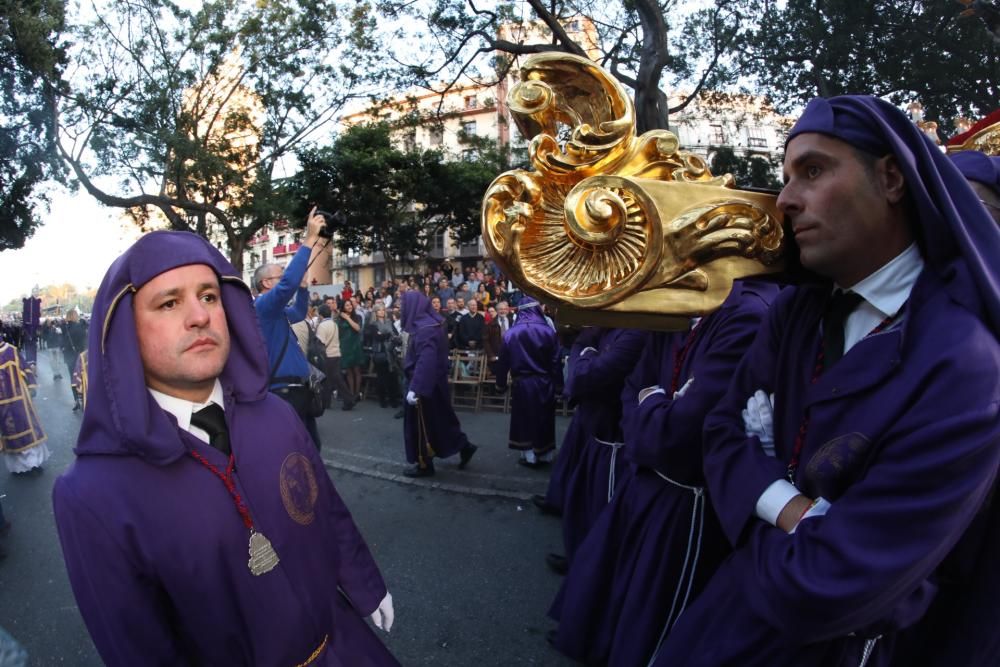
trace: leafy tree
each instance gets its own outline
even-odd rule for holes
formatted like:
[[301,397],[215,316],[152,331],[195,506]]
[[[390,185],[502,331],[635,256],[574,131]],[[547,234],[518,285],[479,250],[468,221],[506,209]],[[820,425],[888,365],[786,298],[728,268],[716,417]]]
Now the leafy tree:
[[401,150],[393,145],[393,128],[387,123],[351,126],[328,147],[303,151],[299,156],[301,170],[287,185],[285,201],[298,202],[289,209],[289,218],[302,219],[312,205],[337,214],[332,226],[337,246],[342,251],[357,250],[363,253],[382,253],[389,275],[396,275],[396,263],[425,254],[434,235],[448,228],[460,242],[475,239],[479,233],[481,201],[487,186],[507,166],[503,151],[486,140],[470,141],[466,160],[449,161],[442,152],[430,150]]
[[46,200],[39,190],[44,179],[60,176],[59,163],[55,152],[52,106],[58,74],[65,62],[65,52],[58,40],[65,23],[64,0],[0,0],[0,250],[20,248],[40,223],[36,206]]
[[223,234],[232,262],[241,269],[243,248],[256,232],[273,219],[278,205],[275,182],[281,176],[283,160],[332,119],[353,93],[370,56],[370,31],[374,29],[363,3],[350,3],[345,11],[333,0],[259,0],[253,4],[236,0],[210,0],[189,11],[171,0],[107,0],[95,19],[79,28],[74,59],[80,67],[68,79],[72,87],[60,107],[61,132],[68,142],[60,145],[61,153],[84,188],[103,204],[127,209],[140,224],[148,224],[154,210],[174,229],[194,231],[207,237],[213,231]]
[[[689,4],[674,0],[629,0],[625,3],[601,0],[528,0],[523,4],[501,2],[487,10],[472,0],[440,0],[427,4],[398,0],[378,0],[378,9],[399,26],[393,36],[394,43],[412,44],[413,39],[434,45],[429,53],[414,53],[412,49],[392,55],[402,81],[445,93],[466,77],[478,78],[487,85],[502,80],[516,64],[517,57],[547,51],[560,51],[594,59],[634,92],[638,132],[668,127],[668,115],[684,108],[704,89],[716,88],[735,80],[738,73],[728,56],[741,47],[744,0],[714,0],[691,13]],[[669,106],[665,88],[677,90],[683,85],[691,91],[676,104]],[[539,34],[546,39],[524,37]],[[489,61],[493,70],[482,66]],[[577,30],[567,29],[575,23]]]
[[753,14],[760,17],[741,56],[744,73],[755,76],[758,89],[768,93],[784,111],[813,97],[855,93],[871,93],[902,105],[918,97],[925,108],[928,120],[949,121],[962,112],[978,118],[996,108],[1000,93],[1000,50],[979,20],[959,18],[960,4],[930,0],[900,2],[893,0],[833,0],[821,3],[810,0],[789,0],[785,3],[756,0]]
[[777,175],[777,171],[781,164],[759,155],[738,155],[729,147],[719,147],[714,150],[710,163],[711,174],[718,175],[728,173],[732,174],[738,187],[748,187],[774,189],[780,189],[782,184]]

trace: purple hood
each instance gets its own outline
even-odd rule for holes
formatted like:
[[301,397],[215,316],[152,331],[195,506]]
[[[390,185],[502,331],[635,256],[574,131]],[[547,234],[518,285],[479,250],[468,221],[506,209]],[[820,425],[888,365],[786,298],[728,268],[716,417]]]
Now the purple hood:
[[89,382],[87,404],[75,452],[79,456],[93,454],[134,455],[156,465],[168,464],[183,456],[186,450],[172,416],[162,410],[147,391],[134,322],[133,299],[136,291],[159,274],[184,265],[205,264],[218,274],[231,340],[230,354],[220,377],[227,402],[252,402],[264,398],[269,369],[263,340],[253,307],[250,291],[229,262],[203,238],[188,232],[159,231],[146,234],[110,266],[95,298],[89,337],[88,360]]

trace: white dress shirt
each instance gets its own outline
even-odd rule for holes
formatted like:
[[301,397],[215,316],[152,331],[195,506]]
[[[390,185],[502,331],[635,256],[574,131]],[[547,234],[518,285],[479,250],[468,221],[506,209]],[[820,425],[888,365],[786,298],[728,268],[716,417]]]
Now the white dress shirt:
[[[863,339],[887,317],[895,317],[906,302],[924,266],[924,262],[914,242],[908,248],[873,273],[849,288],[837,287],[846,291],[853,291],[865,299],[847,318],[844,325],[844,354]],[[787,503],[801,492],[786,479],[779,479],[772,483],[758,499],[755,510],[756,516],[776,526],[778,516]],[[903,321],[898,318],[893,324]]]
[[213,403],[217,404],[224,410],[224,400],[222,388],[217,378],[208,400],[203,403],[197,403],[169,395],[147,387],[148,391],[161,408],[176,417],[178,427],[190,433],[207,444],[211,443],[209,436],[203,429],[191,425],[191,418],[193,413]]

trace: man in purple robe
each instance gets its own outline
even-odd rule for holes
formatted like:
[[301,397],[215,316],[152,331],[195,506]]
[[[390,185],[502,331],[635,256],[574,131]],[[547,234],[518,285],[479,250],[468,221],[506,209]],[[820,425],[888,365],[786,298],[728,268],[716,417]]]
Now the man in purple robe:
[[702,422],[725,393],[734,370],[753,339],[778,288],[773,284],[748,280],[736,282],[728,299],[713,314],[694,321],[688,332],[659,333],[642,340],[644,353],[630,381],[652,371],[648,384],[635,393],[623,392],[623,400],[631,401],[630,417],[623,425],[625,445],[620,456],[632,467],[577,549],[569,574],[550,613],[560,624],[553,643],[562,652],[587,664],[648,665],[662,640],[685,607],[698,594],[729,549],[707,497],[702,469]]
[[565,573],[577,550],[600,513],[611,500],[625,467],[621,453],[625,446],[620,424],[622,409],[620,397],[626,378],[633,370],[649,340],[648,332],[631,329],[603,329],[592,345],[578,343],[571,348],[566,393],[577,406],[556,461],[561,462],[564,456],[571,457],[570,467],[563,473],[561,506],[565,555],[547,554],[546,561],[557,573]]
[[404,369],[407,384],[406,403],[404,414],[404,443],[407,462],[414,464],[402,473],[409,477],[422,477],[435,475],[433,459],[450,457],[457,453],[460,457],[458,468],[463,469],[471,459],[477,448],[465,435],[451,404],[448,382],[448,338],[442,323],[444,318],[434,310],[426,296],[414,289],[402,294],[402,315],[403,329],[408,335]]
[[506,390],[508,372],[512,378],[509,447],[520,452],[519,464],[532,468],[542,467],[551,461],[555,448],[555,397],[562,387],[562,379],[560,350],[556,333],[546,320],[537,301],[526,296],[519,304],[516,322],[504,335],[495,373],[497,389]]
[[36,386],[35,365],[26,363],[18,348],[0,339],[0,450],[3,454],[5,463],[9,471],[14,474],[39,474],[50,453],[47,444],[47,437],[42,427],[32,400]]
[[262,665],[391,666],[398,665],[362,618],[368,615],[386,631],[392,623],[392,602],[374,559],[328,476],[309,435],[291,406],[267,391],[269,364],[249,291],[231,265],[204,239],[185,232],[153,232],[143,237],[111,265],[98,291],[89,343],[91,384],[73,465],[56,481],[53,497],[56,521],[74,595],[98,651],[106,665]]
[[[947,562],[983,537],[970,527],[995,480],[1000,456],[1000,289],[1000,233],[957,168],[895,107],[873,97],[814,99],[789,134],[784,162],[785,186],[777,201],[796,240],[801,263],[814,277],[779,295],[724,398],[705,422],[705,476],[723,531],[735,550],[670,632],[659,654],[656,665],[813,665],[889,665],[900,630],[913,626],[949,585]],[[970,646],[958,646],[949,664],[972,666],[979,637],[967,637]],[[978,600],[977,615],[996,620],[1000,599]]]

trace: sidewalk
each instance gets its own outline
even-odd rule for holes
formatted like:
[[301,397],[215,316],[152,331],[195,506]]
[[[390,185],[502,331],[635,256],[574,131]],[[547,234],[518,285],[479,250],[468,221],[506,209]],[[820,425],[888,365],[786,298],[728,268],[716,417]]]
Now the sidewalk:
[[[461,410],[456,413],[469,440],[480,447],[465,470],[457,470],[458,457],[436,460],[436,476],[416,479],[401,476],[406,464],[403,446],[403,419],[393,419],[396,409],[378,407],[378,401],[365,400],[350,411],[342,411],[338,403],[317,420],[323,445],[321,454],[328,468],[369,476],[393,482],[470,495],[509,498],[528,502],[532,494],[545,494],[551,466],[536,470],[517,465],[519,453],[506,447],[510,415],[497,412],[475,412]],[[570,417],[556,417],[556,444],[560,444],[570,421]]]

